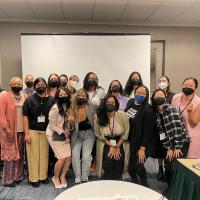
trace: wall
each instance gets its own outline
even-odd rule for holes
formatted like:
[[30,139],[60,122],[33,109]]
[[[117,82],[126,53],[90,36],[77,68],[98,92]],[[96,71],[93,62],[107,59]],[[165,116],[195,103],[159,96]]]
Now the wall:
[[20,33],[56,33],[77,32],[81,32],[85,31],[90,32],[114,32],[137,33],[152,33],[152,40],[166,40],[166,55],[165,72],[170,78],[172,85],[172,89],[176,92],[180,91],[181,84],[184,78],[190,76],[196,76],[199,80],[200,74],[200,58],[199,54],[200,50],[200,28],[162,27],[118,26],[94,25],[83,25],[61,24],[52,24],[48,23],[44,24],[40,23],[16,23],[2,22],[0,25],[0,52],[2,63],[2,78],[1,82],[3,88],[8,89],[9,80],[12,76],[16,75],[21,76],[21,48]]

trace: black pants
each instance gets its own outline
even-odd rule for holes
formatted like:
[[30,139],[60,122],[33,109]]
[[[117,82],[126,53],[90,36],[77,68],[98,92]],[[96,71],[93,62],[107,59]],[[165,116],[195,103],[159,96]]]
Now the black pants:
[[[137,155],[136,158],[129,163],[129,173],[132,179],[132,182],[135,183],[140,183],[140,184],[145,186],[147,185],[147,181],[146,170],[144,166],[144,164],[139,163],[139,158]],[[138,176],[139,178],[141,180],[138,180]]]
[[124,169],[124,159],[125,155],[123,147],[123,145],[120,146],[120,151],[121,155],[120,160],[110,159],[108,156],[109,151],[110,147],[106,144],[104,146],[103,154],[102,167],[104,171],[103,175],[103,179],[108,180],[120,180],[122,178],[122,174]]
[[[176,169],[175,158],[171,161],[168,160],[170,159],[166,159],[166,156],[167,152],[165,152],[165,157],[164,161],[165,165],[165,171],[168,187],[170,184],[172,179],[173,173]],[[180,158],[186,158],[186,157],[188,153],[189,146],[189,142],[186,142],[181,149],[183,155],[180,155]]]

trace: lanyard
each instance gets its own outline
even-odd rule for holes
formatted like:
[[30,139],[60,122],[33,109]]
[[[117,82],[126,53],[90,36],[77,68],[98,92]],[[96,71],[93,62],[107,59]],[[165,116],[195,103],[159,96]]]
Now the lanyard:
[[[181,115],[192,101],[194,97],[194,94],[192,98],[184,108],[182,111],[180,110],[181,102],[181,100],[179,106],[179,111],[180,115]],[[182,96],[181,99],[182,101]]]

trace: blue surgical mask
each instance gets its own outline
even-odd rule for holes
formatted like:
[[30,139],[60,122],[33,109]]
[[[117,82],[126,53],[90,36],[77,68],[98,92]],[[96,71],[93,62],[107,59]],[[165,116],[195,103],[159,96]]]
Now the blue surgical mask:
[[139,95],[135,95],[135,97],[134,97],[136,102],[139,104],[142,104],[146,98],[146,96]]

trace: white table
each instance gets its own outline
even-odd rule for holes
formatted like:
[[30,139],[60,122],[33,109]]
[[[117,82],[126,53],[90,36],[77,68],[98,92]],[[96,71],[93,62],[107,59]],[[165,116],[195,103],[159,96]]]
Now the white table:
[[127,200],[156,200],[167,199],[161,197],[162,195],[148,188],[133,183],[120,181],[115,181],[105,180],[103,181],[94,181],[81,184],[68,189],[59,195],[57,196],[55,200],[92,200],[93,197],[94,199],[95,200],[121,200],[121,199],[125,200],[125,198],[119,198],[124,196],[129,197]]

